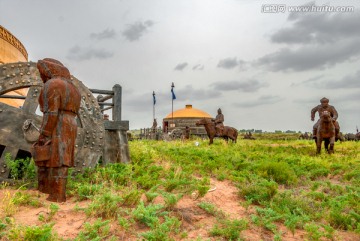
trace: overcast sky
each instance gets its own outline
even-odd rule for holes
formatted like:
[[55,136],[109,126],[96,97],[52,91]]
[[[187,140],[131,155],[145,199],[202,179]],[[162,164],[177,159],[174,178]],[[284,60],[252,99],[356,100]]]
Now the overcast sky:
[[[152,91],[156,93],[156,115],[159,125],[164,117],[171,112],[171,82],[175,84],[174,110],[184,108],[186,104],[192,104],[194,108],[202,109],[215,117],[217,109],[222,108],[226,124],[239,129],[260,129],[268,131],[281,130],[311,131],[313,123],[310,119],[310,111],[325,95],[338,110],[340,127],[343,132],[355,132],[356,126],[360,126],[360,1],[300,1],[223,0],[75,0],[0,0],[0,24],[13,33],[27,48],[30,62],[49,57],[62,61],[74,75],[90,88],[111,89],[114,84],[120,84],[123,89],[123,120],[130,120],[130,129],[152,126]],[[309,5],[352,6],[356,9],[350,12],[330,12],[294,13],[287,9],[291,6]],[[285,11],[277,13],[267,13],[270,2],[287,5]]]

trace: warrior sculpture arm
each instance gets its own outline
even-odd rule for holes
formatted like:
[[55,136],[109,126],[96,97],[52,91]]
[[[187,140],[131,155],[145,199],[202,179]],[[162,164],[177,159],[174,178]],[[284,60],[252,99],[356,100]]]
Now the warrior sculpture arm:
[[58,118],[58,112],[60,107],[61,101],[61,97],[59,93],[58,94],[58,89],[51,85],[51,83],[46,83],[44,87],[44,90],[42,94],[43,109],[43,113],[44,113],[42,125],[40,129],[40,134],[44,136],[50,137],[57,124]]
[[335,107],[332,106],[332,116],[333,120],[335,120],[336,121],[338,117],[338,113],[335,108]]
[[311,111],[311,120],[313,121],[315,118],[315,114],[318,110],[319,106],[314,107]]

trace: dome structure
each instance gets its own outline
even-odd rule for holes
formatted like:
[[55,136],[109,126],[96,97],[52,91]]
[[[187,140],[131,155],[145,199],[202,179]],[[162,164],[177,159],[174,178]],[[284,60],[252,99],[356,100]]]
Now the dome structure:
[[175,129],[179,129],[184,130],[186,126],[190,127],[190,134],[194,135],[198,135],[201,136],[206,135],[206,132],[203,126],[196,126],[196,122],[201,119],[204,118],[209,119],[214,118],[206,112],[199,109],[193,108],[191,104],[187,104],[184,108],[176,110],[173,112],[168,114],[163,120],[163,132],[170,132]]
[[204,111],[191,107],[193,106],[189,104],[185,106],[185,108],[177,110],[172,113],[168,114],[165,118],[165,119],[172,118],[212,118],[209,114]]
[[[0,66],[2,64],[20,62],[28,62],[28,54],[25,48],[21,42],[5,28],[0,25]],[[20,107],[24,104],[24,100],[18,99],[10,99],[0,98],[0,102],[16,107]],[[28,91],[28,87],[24,89],[20,89],[16,90],[6,93],[7,95],[20,96],[26,96]]]

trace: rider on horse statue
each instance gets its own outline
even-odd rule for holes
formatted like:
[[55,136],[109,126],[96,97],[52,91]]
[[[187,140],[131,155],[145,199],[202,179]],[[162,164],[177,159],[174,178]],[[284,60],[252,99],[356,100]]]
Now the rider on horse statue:
[[221,109],[219,108],[217,112],[218,112],[218,113],[215,119],[213,119],[211,120],[215,122],[216,136],[221,136],[223,135],[224,125],[223,126],[224,119],[224,115],[222,113]]
[[[321,104],[315,107],[311,110],[311,121],[314,121],[315,117],[315,113],[317,112],[319,113],[319,117],[321,117],[322,112],[326,111],[330,112],[331,117],[332,117],[335,128],[335,138],[337,139],[339,138],[339,134],[340,128],[338,121],[337,123],[338,114],[334,106],[329,105],[329,99],[323,97],[320,101]],[[313,139],[316,139],[317,131],[320,119],[314,124],[313,129]]]

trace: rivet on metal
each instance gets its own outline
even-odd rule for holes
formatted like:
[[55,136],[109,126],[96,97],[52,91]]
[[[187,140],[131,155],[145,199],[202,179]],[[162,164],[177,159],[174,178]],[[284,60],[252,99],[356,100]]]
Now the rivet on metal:
[[82,99],[85,99],[85,96],[82,96]]
[[25,83],[27,81],[23,80],[22,79],[22,83]]
[[89,98],[91,95],[90,93],[87,94]]
[[19,67],[22,67],[21,63],[20,65],[19,63]]
[[11,75],[7,75],[7,78],[11,77],[9,76]]
[[16,84],[20,83],[18,82],[20,81],[15,81]]
[[10,66],[13,68],[16,66],[12,65]]
[[79,145],[75,145],[76,149],[78,146]]
[[26,82],[30,83],[32,81],[29,80]]
[[11,85],[13,85],[13,82],[8,83]]
[[36,97],[38,95],[34,94],[33,93],[33,97]]
[[36,89],[33,91],[37,93],[38,91],[38,89]]
[[27,75],[30,75],[30,72],[27,72]]
[[15,72],[14,74],[13,72],[12,76],[16,76]]

